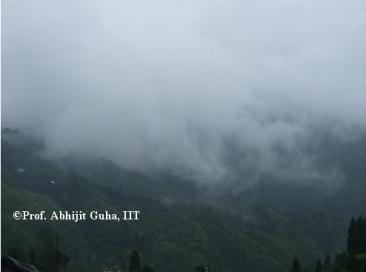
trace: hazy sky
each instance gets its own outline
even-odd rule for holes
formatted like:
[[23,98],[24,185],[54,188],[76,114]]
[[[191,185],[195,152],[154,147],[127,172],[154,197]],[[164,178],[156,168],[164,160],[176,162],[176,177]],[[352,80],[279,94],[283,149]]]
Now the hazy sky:
[[45,138],[50,153],[64,155],[72,152],[111,159],[124,166],[136,169],[171,168],[201,180],[215,180],[224,178],[232,172],[227,162],[234,159],[236,167],[255,173],[285,176],[322,175],[314,157],[306,148],[309,140],[317,130],[324,129],[340,138],[356,136],[358,130],[366,130],[366,0],[188,0],[184,1],[60,0],[4,0],[2,10],[3,89],[2,104],[3,126],[14,127]]

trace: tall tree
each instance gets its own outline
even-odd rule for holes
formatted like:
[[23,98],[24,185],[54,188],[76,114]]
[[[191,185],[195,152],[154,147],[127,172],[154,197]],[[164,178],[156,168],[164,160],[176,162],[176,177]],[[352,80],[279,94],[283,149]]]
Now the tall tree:
[[323,270],[326,271],[330,271],[332,270],[331,265],[331,259],[329,254],[328,253],[325,257],[324,261],[324,265]]
[[337,272],[344,270],[345,267],[347,267],[347,263],[348,257],[345,251],[344,251],[340,254],[336,255],[334,262],[334,271]]
[[356,219],[352,218],[350,225],[348,229],[347,248],[348,254],[352,256],[356,254],[365,254],[366,252],[366,218],[359,217]]
[[320,259],[318,259],[316,263],[315,270],[315,272],[322,272],[323,271],[323,267],[322,263]]
[[290,270],[290,272],[301,272],[302,270],[301,265],[298,259],[299,258],[294,258],[293,263],[292,261],[292,266]]
[[131,254],[129,261],[128,270],[128,272],[142,272],[142,270],[140,258],[138,251],[134,249]]
[[355,234],[356,224],[356,220],[352,217],[351,221],[348,228],[347,244],[347,248],[348,254],[352,256],[354,254]]

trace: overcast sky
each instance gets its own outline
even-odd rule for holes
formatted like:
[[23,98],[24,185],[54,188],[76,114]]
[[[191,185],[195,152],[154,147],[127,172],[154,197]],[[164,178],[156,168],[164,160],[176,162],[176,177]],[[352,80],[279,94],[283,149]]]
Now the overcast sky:
[[3,89],[2,104],[3,126],[18,128],[44,138],[50,153],[65,155],[70,152],[107,158],[132,169],[171,168],[201,180],[220,180],[230,173],[227,161],[231,151],[236,154],[235,164],[257,173],[283,175],[322,175],[314,157],[305,148],[316,130],[323,128],[343,139],[356,136],[358,131],[366,130],[366,0],[205,0],[167,1],[79,0],[3,0],[2,5],[2,55]]

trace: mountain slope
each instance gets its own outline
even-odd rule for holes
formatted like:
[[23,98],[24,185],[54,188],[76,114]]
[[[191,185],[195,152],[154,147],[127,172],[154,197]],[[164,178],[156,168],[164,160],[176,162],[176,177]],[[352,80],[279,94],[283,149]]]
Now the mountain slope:
[[[293,256],[305,256],[304,260],[308,265],[325,252],[309,224],[307,217],[301,218],[310,210],[300,211],[304,207],[281,208],[281,197],[271,189],[272,194],[265,197],[264,190],[249,203],[242,194],[240,199],[231,198],[237,209],[229,209],[224,205],[212,205],[213,200],[206,202],[202,191],[189,182],[182,186],[182,181],[168,175],[169,178],[149,177],[122,169],[108,162],[101,161],[78,168],[71,158],[66,158],[63,164],[41,156],[42,144],[30,141],[17,141],[7,140],[18,137],[19,132],[9,132],[3,139],[2,207],[3,252],[15,252],[29,262],[30,252],[37,252],[35,264],[44,264],[43,252],[48,235],[58,236],[60,250],[69,258],[68,271],[99,271],[104,268],[125,266],[128,256],[133,248],[137,248],[141,253],[145,261],[152,264],[159,271],[192,271],[195,266],[201,264],[208,264],[216,271],[287,271]],[[111,222],[89,221],[85,222],[15,221],[12,217],[13,211],[20,210],[40,211],[79,210],[87,212],[93,210],[115,212],[123,210],[141,210],[141,220],[137,222]],[[336,244],[342,244],[343,240],[340,236]],[[110,181],[103,184],[103,175]],[[324,207],[325,215],[330,209]],[[226,199],[215,199],[224,203]],[[95,171],[85,171],[89,168]]]

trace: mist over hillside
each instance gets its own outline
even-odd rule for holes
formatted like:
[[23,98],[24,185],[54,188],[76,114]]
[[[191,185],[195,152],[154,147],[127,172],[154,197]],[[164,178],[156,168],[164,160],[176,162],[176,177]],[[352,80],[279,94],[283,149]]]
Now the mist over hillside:
[[366,60],[366,4],[360,0],[346,2],[341,0],[309,1],[187,1],[183,3],[159,0],[154,2],[102,1],[59,1],[55,2],[14,0],[3,3],[3,127],[16,128],[43,139],[49,155],[61,157],[72,153],[81,157],[109,159],[123,167],[147,173],[163,169],[202,183],[222,182],[235,179],[239,175],[246,174],[248,185],[264,176],[313,182],[336,180],[338,184],[343,175],[337,168],[320,166],[319,133],[343,143],[364,137],[366,114],[366,83],[364,75]]
[[[209,264],[211,269],[230,272],[245,269],[252,271],[287,271],[293,256],[301,256],[304,266],[311,268],[316,259],[342,250],[346,242],[345,232],[351,217],[362,213],[366,210],[365,193],[365,144],[361,141],[346,145],[334,144],[325,147],[333,163],[344,173],[344,181],[330,190],[322,185],[317,187],[312,183],[299,183],[283,180],[261,179],[247,188],[240,185],[247,182],[243,174],[237,184],[216,183],[200,184],[193,180],[187,180],[170,172],[161,172],[150,175],[125,169],[110,161],[103,159],[86,160],[71,156],[60,158],[50,158],[44,154],[44,144],[38,139],[30,137],[18,130],[4,129],[2,134],[2,252],[25,262],[29,262],[48,271],[55,271],[49,267],[47,255],[53,252],[45,250],[44,245],[50,237],[60,237],[59,249],[68,261],[66,271],[99,271],[106,267],[119,267],[126,260],[132,248],[137,248],[148,262],[160,271],[191,271],[195,265]],[[135,223],[91,222],[84,223],[15,221],[12,216],[14,210],[46,211],[63,210],[100,210],[117,211],[125,207],[142,210],[141,220]],[[326,163],[329,158],[323,158]]]
[[[43,272],[76,271],[116,271],[141,272],[142,267],[134,270],[127,267],[128,256],[133,252],[159,271],[175,272],[200,271],[209,266],[212,271],[286,272],[297,255],[307,270],[300,270],[297,258],[293,262],[293,272],[313,271],[315,260],[326,258],[327,268],[315,272],[330,272],[332,268],[349,268],[352,263],[363,269],[366,253],[359,245],[366,241],[366,220],[358,217],[366,212],[366,76],[366,2],[362,0],[249,0],[157,1],[93,0],[10,0],[2,2],[2,183],[2,252],[23,262],[33,264]],[[123,209],[141,211],[141,221],[118,224],[114,222],[68,222],[15,220],[14,212],[90,211],[117,212]],[[346,247],[347,227],[353,217],[350,243],[359,256],[340,253]],[[336,253],[344,262],[332,265],[328,256]]]

